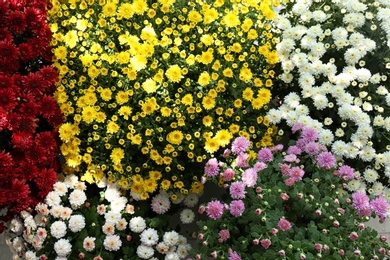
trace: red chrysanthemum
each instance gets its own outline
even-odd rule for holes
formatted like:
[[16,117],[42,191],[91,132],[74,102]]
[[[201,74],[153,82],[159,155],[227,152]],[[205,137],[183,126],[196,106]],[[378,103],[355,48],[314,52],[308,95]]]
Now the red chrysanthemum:
[[7,127],[8,120],[7,119],[7,115],[6,111],[2,108],[0,106],[0,131],[1,131]]
[[6,76],[2,75],[0,75],[0,90],[3,89],[8,89],[6,88],[12,89],[15,93],[13,77]]
[[55,138],[52,132],[45,131],[45,132],[38,133],[35,138],[36,144],[38,147],[42,147],[44,150],[49,151],[56,151],[56,149],[55,149],[57,146]]
[[[37,127],[38,126],[35,118],[33,117],[28,117],[28,115],[23,115],[24,117],[12,115],[11,119],[9,119],[9,128],[11,128],[10,126],[12,126],[12,129],[15,132],[21,133],[28,134],[32,135]],[[11,124],[12,121],[12,125]]]
[[16,34],[22,34],[26,28],[27,26],[24,15],[22,12],[18,11],[12,11],[8,13],[8,14],[6,26],[8,26],[12,32],[13,31]]
[[19,50],[20,54],[20,59],[24,62],[30,61],[31,60],[37,57],[31,46],[27,43],[22,43],[18,45]]
[[13,41],[13,37],[12,35],[7,28],[0,28],[0,41],[11,41],[11,42]]
[[12,156],[8,153],[4,151],[0,151],[0,162],[1,168],[10,167],[14,166]]
[[29,91],[35,95],[39,96],[42,95],[47,87],[47,85],[39,73],[29,73],[25,78],[25,88],[28,92]]
[[27,134],[21,133],[13,133],[12,136],[12,145],[14,149],[25,150],[30,148],[33,144],[32,136]]
[[11,41],[7,40],[0,42],[0,57],[5,60],[17,61],[17,59],[19,55],[19,51],[16,45],[14,45]]
[[41,172],[42,176],[45,176],[45,178],[39,177],[41,178],[37,178],[34,180],[36,185],[38,189],[38,195],[36,199],[36,203],[43,200],[49,192],[53,189],[53,185],[54,185],[57,179],[57,175],[55,171],[52,169],[43,169]]
[[48,96],[46,95],[44,96],[43,96],[40,102],[40,112],[44,118],[48,118],[47,119],[53,116],[58,108],[58,106],[55,100],[52,96]]
[[0,89],[0,107],[7,111],[11,111],[17,104],[17,100],[15,94],[15,93],[11,88],[8,88],[4,89]]
[[42,12],[39,8],[31,7],[30,8],[26,8],[25,11],[24,16],[25,14],[25,20],[28,25],[29,29],[31,29],[35,34],[39,32],[39,31],[42,27],[42,25],[45,21],[46,15],[45,17],[45,12]]
[[53,87],[48,90],[52,93],[55,91],[55,85],[54,85],[57,81],[58,80],[58,76],[57,72],[55,68],[51,66],[43,66],[38,72],[42,78],[46,83],[48,86],[52,86]]

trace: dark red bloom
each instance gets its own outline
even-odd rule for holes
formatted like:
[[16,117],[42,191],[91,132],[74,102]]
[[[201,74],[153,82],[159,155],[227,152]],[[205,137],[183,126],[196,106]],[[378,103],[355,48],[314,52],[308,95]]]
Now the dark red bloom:
[[54,137],[52,132],[44,131],[46,132],[41,132],[37,134],[35,138],[36,144],[38,146],[47,151],[55,151],[56,146],[57,147],[55,138]]
[[16,45],[14,45],[11,41],[7,40],[0,42],[0,57],[5,60],[9,60],[16,61],[16,60],[19,55],[19,51]]
[[58,76],[57,72],[55,68],[51,66],[45,66],[41,68],[37,73],[39,73],[48,86],[53,86],[51,87],[53,88],[49,89],[52,94],[55,90],[55,85],[54,85],[57,81],[58,80]]
[[7,119],[7,113],[4,109],[0,107],[0,132],[7,127],[8,120]]
[[12,136],[12,144],[13,148],[22,150],[22,151],[30,148],[33,144],[32,136],[28,134],[20,133],[13,133]]
[[7,28],[0,28],[0,41],[11,41],[11,42],[13,41],[13,37],[11,33]]
[[27,26],[24,15],[22,12],[18,11],[12,11],[8,13],[8,14],[6,26],[10,28],[10,30],[14,32],[16,34],[22,34],[24,30],[25,30]]
[[37,203],[43,200],[49,192],[53,190],[53,186],[57,180],[57,176],[56,172],[52,169],[43,169],[41,172],[42,176],[46,176],[43,178],[41,177],[34,180],[36,185],[38,189]]
[[4,151],[1,151],[0,154],[0,165],[3,167],[11,167],[15,164],[13,164],[13,160],[10,154]]
[[34,52],[30,44],[26,43],[22,43],[18,45],[19,50],[20,54],[20,59],[24,62],[30,61],[31,60],[38,57],[37,56],[35,52]]
[[25,87],[27,91],[29,91],[35,95],[42,95],[47,87],[47,85],[45,81],[43,80],[42,76],[38,73],[30,73],[29,75],[25,77]]
[[50,118],[50,117],[55,115],[56,110],[59,109],[55,99],[51,96],[44,95],[40,102],[40,112],[44,118]]
[[27,102],[21,102],[21,104],[19,110],[19,111],[22,115],[22,117],[26,116],[30,117],[34,116],[34,117],[38,114],[38,110],[39,106],[36,102],[29,101]]
[[8,88],[4,89],[0,89],[0,107],[7,111],[11,111],[17,104],[17,100],[15,94],[15,93],[11,88]]

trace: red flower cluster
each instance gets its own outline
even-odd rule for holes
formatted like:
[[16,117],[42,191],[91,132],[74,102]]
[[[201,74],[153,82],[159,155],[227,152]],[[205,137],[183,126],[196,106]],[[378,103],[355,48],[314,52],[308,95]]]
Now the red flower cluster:
[[0,2],[0,211],[0,234],[4,227],[1,222],[6,221],[22,210],[32,207],[44,199],[56,180],[56,173],[60,166],[58,158],[59,150],[58,127],[62,122],[62,115],[53,96],[57,79],[57,72],[50,65],[52,55],[49,44],[51,39],[51,32],[46,22],[46,0],[6,0]]

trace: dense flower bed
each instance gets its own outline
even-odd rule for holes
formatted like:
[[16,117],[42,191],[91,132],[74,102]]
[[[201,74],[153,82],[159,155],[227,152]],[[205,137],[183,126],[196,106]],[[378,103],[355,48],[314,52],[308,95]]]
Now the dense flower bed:
[[74,175],[60,176],[59,180],[55,183],[53,191],[49,193],[44,202],[37,205],[33,211],[24,211],[10,222],[7,239],[11,249],[17,259],[89,259],[100,260],[114,259],[184,259],[188,254],[190,247],[185,237],[177,232],[167,227],[160,217],[152,218],[144,216],[144,211],[132,201],[121,195],[119,186],[104,182],[98,186],[81,181]]
[[276,88],[283,102],[282,106],[269,112],[268,116],[272,123],[285,123],[290,126],[297,122],[301,122],[320,131],[320,142],[330,148],[334,154],[358,169],[357,178],[351,181],[348,186],[351,191],[363,189],[375,195],[382,194],[390,201],[389,179],[390,175],[390,119],[389,115],[390,95],[388,90],[390,82],[390,16],[390,2],[386,0],[372,1],[349,0],[347,1],[300,1],[288,3],[275,21],[276,28],[280,30],[281,40],[277,47],[282,69],[280,77],[283,83]]
[[218,184],[220,177],[225,180],[224,187],[227,193],[220,199],[213,199],[199,207],[199,213],[207,215],[207,220],[198,222],[199,230],[198,239],[200,248],[196,258],[203,259],[210,256],[216,259],[312,259],[316,258],[333,259],[352,259],[357,258],[382,259],[390,254],[390,247],[384,236],[378,237],[377,232],[363,224],[372,216],[377,216],[384,220],[389,216],[387,201],[381,196],[368,195],[365,191],[355,192],[351,195],[346,188],[347,182],[354,178],[354,169],[346,165],[337,164],[336,157],[318,142],[318,134],[314,129],[298,124],[293,126],[293,132],[300,130],[300,137],[285,148],[281,144],[271,148],[262,148],[256,153],[249,151],[249,141],[243,137],[238,137],[233,141],[231,149],[227,149],[223,157],[211,159],[204,165],[207,178]]
[[67,119],[60,129],[60,136],[63,142],[61,152],[65,157],[69,172],[77,173],[91,183],[105,176],[111,182],[118,182],[122,188],[129,189],[134,198],[145,200],[159,188],[169,191],[172,201],[190,192],[199,193],[204,188],[199,179],[202,174],[200,164],[212,155],[221,151],[235,135],[247,136],[257,147],[271,145],[277,131],[264,115],[271,98],[271,90],[275,74],[273,67],[278,60],[274,47],[276,43],[271,28],[270,22],[274,16],[270,1],[188,1],[157,1],[152,3],[142,0],[130,1],[67,1],[52,0],[53,7],[50,11],[50,22],[54,37],[52,43],[55,56],[54,65],[58,68],[61,79],[55,95]]
[[53,96],[57,74],[55,69],[49,65],[52,57],[49,45],[52,34],[46,22],[46,1],[34,1],[0,1],[0,166],[0,208],[2,212],[0,218],[0,234],[3,228],[1,221],[6,221],[23,210],[43,200],[51,189],[56,180],[56,172],[59,167],[59,159],[55,156],[59,154],[58,133],[56,128],[62,121],[62,115]]

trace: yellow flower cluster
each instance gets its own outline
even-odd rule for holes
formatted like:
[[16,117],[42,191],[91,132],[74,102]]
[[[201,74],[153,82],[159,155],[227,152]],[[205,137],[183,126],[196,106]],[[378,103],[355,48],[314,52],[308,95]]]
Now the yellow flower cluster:
[[273,68],[278,59],[274,47],[277,41],[272,32],[270,24],[274,15],[271,0],[192,0],[188,1],[160,0],[151,2],[144,0],[50,0],[53,6],[48,15],[53,36],[52,46],[55,56],[54,65],[58,70],[60,77],[55,96],[66,118],[66,122],[58,129],[62,140],[61,151],[66,160],[67,171],[79,173],[83,179],[93,182],[105,176],[112,182],[117,182],[124,188],[145,199],[158,189],[170,190],[173,199],[177,198],[177,193],[200,192],[203,187],[198,178],[203,174],[202,162],[222,150],[237,135],[249,137],[255,147],[272,145],[276,130],[264,116],[271,98],[271,89],[275,75]]

